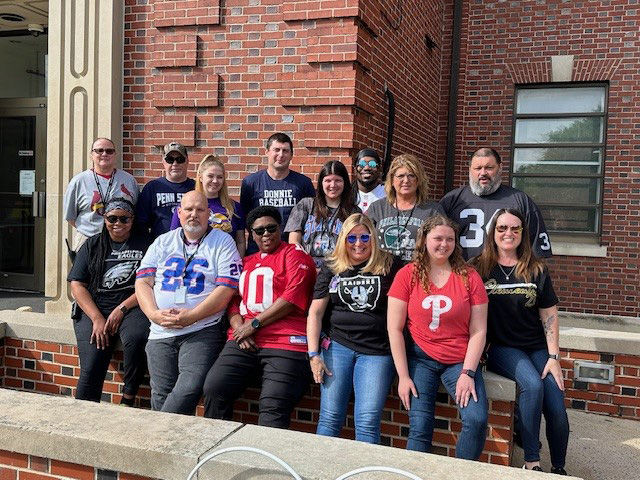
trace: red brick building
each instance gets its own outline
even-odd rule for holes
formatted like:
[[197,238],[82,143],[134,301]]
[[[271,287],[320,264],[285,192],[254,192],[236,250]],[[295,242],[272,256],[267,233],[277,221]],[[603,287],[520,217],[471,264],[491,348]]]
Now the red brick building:
[[504,181],[528,192],[543,209],[556,256],[550,261],[563,311],[640,317],[639,231],[640,179],[640,46],[640,7],[637,0],[583,1],[547,0],[503,1],[461,0],[187,0],[172,2],[157,0],[125,0],[125,14],[123,138],[125,166],[143,183],[162,173],[158,146],[175,139],[190,147],[192,163],[206,153],[218,153],[226,162],[234,196],[244,175],[263,166],[264,140],[276,130],[290,133],[294,141],[294,168],[313,177],[328,158],[349,163],[356,151],[368,145],[385,153],[391,137],[390,155],[412,152],[423,161],[435,199],[451,188],[466,183],[469,154],[480,145],[491,145],[502,154]]

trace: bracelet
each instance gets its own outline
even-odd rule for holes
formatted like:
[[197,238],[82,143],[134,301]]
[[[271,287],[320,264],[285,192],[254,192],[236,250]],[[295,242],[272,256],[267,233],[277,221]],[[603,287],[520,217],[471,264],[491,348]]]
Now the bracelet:
[[312,358],[320,355],[320,353],[316,351],[309,351],[311,352],[307,352],[307,358],[310,360]]
[[560,360],[559,359],[559,354],[550,354],[549,352],[548,357],[550,359]]

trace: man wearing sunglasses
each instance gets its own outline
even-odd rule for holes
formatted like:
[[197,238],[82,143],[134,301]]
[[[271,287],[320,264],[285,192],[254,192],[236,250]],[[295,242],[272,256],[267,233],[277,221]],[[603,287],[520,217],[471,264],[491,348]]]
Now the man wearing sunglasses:
[[515,188],[502,184],[501,171],[502,167],[500,155],[495,149],[485,147],[477,150],[472,154],[469,172],[469,184],[449,192],[439,201],[448,217],[460,225],[460,242],[465,260],[476,257],[482,252],[485,234],[499,209],[512,208],[520,211],[524,216],[528,226],[532,248],[539,257],[548,257],[552,255],[550,240],[539,208],[527,194]]
[[92,167],[74,176],[69,183],[64,195],[63,206],[64,217],[74,229],[73,249],[77,251],[87,238],[100,233],[104,222],[103,217],[105,204],[114,197],[121,197],[135,204],[138,197],[139,188],[137,182],[133,176],[121,169],[116,169],[116,150],[114,142],[107,138],[97,138],[93,143],[91,149]]
[[182,196],[187,192],[195,189],[195,180],[187,178],[188,164],[188,153],[185,146],[177,142],[169,142],[163,149],[163,158],[164,176],[150,181],[143,188],[136,206],[136,226],[143,232],[150,235],[151,240],[164,233],[169,231],[175,209],[179,206]]
[[356,202],[359,208],[365,213],[371,203],[385,196],[384,185],[381,184],[382,164],[378,154],[374,149],[366,148],[359,151],[354,164],[355,168],[355,172],[356,186],[353,190],[356,195]]

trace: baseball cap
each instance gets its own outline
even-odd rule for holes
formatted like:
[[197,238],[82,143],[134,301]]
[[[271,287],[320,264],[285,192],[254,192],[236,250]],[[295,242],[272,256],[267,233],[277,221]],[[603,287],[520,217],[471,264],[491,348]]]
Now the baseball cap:
[[164,157],[166,158],[167,155],[172,152],[177,152],[181,155],[186,159],[188,156],[187,151],[185,146],[177,142],[171,142],[164,146]]

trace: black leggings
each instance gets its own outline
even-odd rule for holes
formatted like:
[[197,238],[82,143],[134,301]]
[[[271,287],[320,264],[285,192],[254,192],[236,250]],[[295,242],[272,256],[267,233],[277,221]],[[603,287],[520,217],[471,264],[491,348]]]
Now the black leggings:
[[103,384],[114,349],[115,340],[118,335],[122,344],[124,356],[124,384],[123,393],[135,396],[142,381],[146,369],[145,354],[145,347],[149,333],[149,321],[140,308],[135,307],[125,315],[116,335],[110,336],[109,341],[109,346],[102,350],[98,349],[95,343],[90,343],[93,326],[92,322],[83,311],[81,318],[74,321],[74,329],[77,341],[80,363],[80,376],[78,380],[76,394],[77,399],[99,402],[101,400]]

